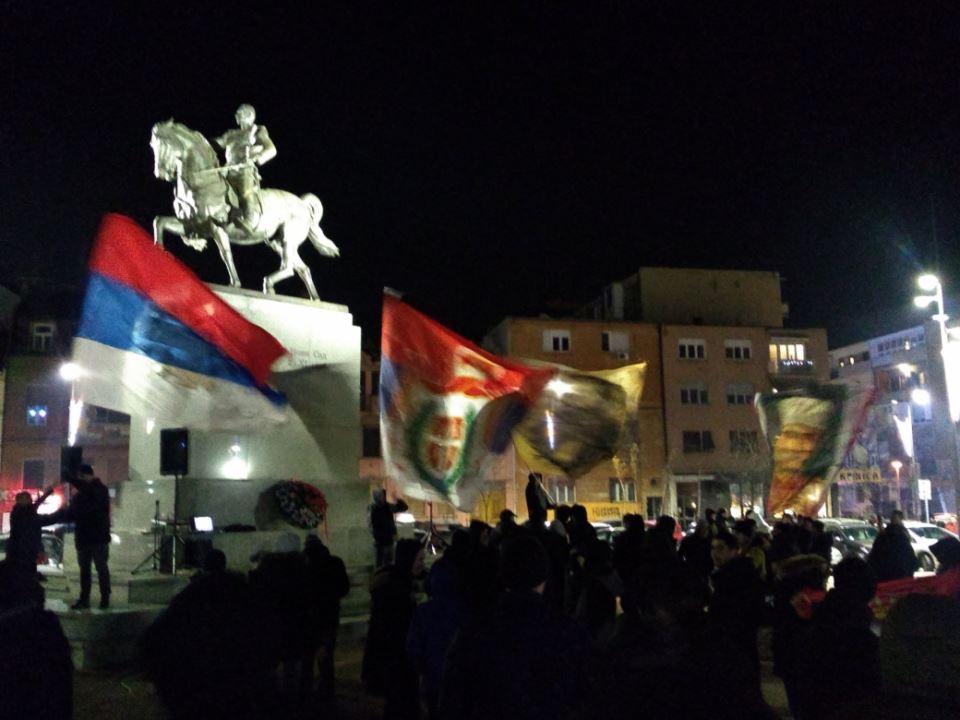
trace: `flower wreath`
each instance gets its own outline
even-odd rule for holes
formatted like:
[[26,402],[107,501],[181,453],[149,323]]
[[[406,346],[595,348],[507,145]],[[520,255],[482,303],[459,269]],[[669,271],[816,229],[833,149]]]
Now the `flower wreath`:
[[319,489],[308,483],[295,480],[280,481],[273,487],[273,494],[277,501],[281,513],[286,521],[299,528],[308,529],[313,529],[325,522],[328,506],[325,496]]

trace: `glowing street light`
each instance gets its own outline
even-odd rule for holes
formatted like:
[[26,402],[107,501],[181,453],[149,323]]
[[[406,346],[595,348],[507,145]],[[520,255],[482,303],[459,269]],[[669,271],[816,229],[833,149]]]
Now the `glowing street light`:
[[77,398],[75,382],[83,376],[83,369],[75,363],[67,362],[60,365],[59,372],[61,379],[70,384],[70,396],[68,419],[68,445],[75,446],[83,412],[83,401]]
[[82,376],[83,372],[81,367],[75,363],[71,362],[66,362],[61,365],[59,369],[60,377],[67,382],[72,382],[78,379]]

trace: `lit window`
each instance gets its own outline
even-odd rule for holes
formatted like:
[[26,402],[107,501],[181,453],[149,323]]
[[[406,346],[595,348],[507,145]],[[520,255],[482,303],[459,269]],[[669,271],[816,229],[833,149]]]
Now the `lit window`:
[[31,405],[27,407],[27,424],[33,426],[45,426],[47,423],[48,409],[48,405]]
[[[770,344],[770,359],[772,367],[778,367],[782,369],[799,368],[809,368],[813,364],[807,361],[805,343],[801,342],[790,342],[785,340],[781,340]],[[851,365],[856,359],[852,357],[846,358]]]

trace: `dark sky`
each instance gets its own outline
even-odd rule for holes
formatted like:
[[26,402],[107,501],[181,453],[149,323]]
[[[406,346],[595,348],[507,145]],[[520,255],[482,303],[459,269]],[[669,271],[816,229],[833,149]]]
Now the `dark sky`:
[[[915,270],[939,263],[948,289],[960,287],[960,186],[960,15],[945,2],[744,3],[524,2],[368,2],[353,0],[251,10],[215,3],[0,3],[0,281],[31,273],[79,280],[98,219],[106,211],[126,212],[148,226],[154,215],[170,212],[171,186],[153,178],[148,140],[152,123],[171,117],[212,137],[231,127],[237,104],[252,102],[277,145],[278,157],[262,169],[265,186],[318,194],[325,206],[324,230],[341,248],[342,258],[331,262],[304,248],[323,299],[349,304],[374,346],[382,286],[404,289],[410,302],[467,335],[476,337],[505,315],[537,313],[555,301],[583,301],[642,264],[779,270],[793,325],[826,325],[834,346],[865,334],[859,315],[908,302]],[[267,249],[239,248],[235,253],[244,285],[255,289],[277,260]],[[226,275],[213,249],[198,255],[173,239],[169,247],[210,282],[225,282]],[[280,290],[300,294],[296,280]]]

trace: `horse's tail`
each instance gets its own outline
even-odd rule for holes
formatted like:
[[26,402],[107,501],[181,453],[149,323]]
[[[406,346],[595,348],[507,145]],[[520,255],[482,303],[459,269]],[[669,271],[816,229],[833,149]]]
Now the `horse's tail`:
[[312,194],[306,194],[301,196],[301,200],[308,206],[310,213],[310,217],[309,238],[316,249],[323,256],[335,257],[339,256],[339,249],[335,243],[325,236],[324,232],[320,227],[320,222],[323,212],[323,208],[319,198]]

